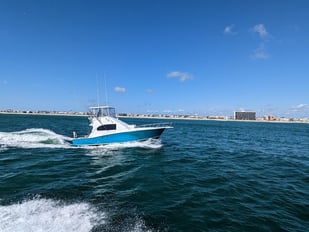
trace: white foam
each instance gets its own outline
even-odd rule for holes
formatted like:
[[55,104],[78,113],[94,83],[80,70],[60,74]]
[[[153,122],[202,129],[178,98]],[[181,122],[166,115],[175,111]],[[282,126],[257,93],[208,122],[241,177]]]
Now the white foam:
[[0,206],[0,231],[5,232],[9,232],[13,231],[17,232],[22,231],[40,231],[59,232],[81,231],[79,232],[90,231],[96,224],[104,222],[105,214],[100,214],[87,203],[80,203],[64,205],[57,201],[46,199],[36,199],[6,206]]
[[144,220],[140,219],[134,224],[134,228],[131,230],[129,231],[140,232],[151,232],[152,230],[146,227]]
[[135,148],[154,149],[158,149],[162,147],[163,145],[160,139],[149,139],[145,141],[126,142],[124,143],[114,143],[106,145],[96,146],[85,146],[80,148],[82,148],[89,149],[93,151],[92,154],[102,154],[107,155],[105,154],[110,154],[111,151],[115,151],[128,148]]
[[9,149],[7,147],[6,145],[0,145],[0,153]]
[[12,132],[0,132],[0,143],[2,146],[9,147],[32,148],[66,148],[70,147],[70,143],[68,142],[71,138],[58,134],[52,131],[47,129],[37,128],[33,128],[31,129],[27,129],[22,131]]

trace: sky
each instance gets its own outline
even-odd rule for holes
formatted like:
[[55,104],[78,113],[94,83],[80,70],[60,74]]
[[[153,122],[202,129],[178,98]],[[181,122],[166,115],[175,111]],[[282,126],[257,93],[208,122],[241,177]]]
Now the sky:
[[0,109],[78,111],[87,111],[89,106],[107,103],[116,107],[117,113],[178,114],[219,115],[231,116],[236,110],[245,110],[256,111],[258,116],[269,115],[280,117],[309,117],[309,1],[305,0],[261,0],[257,1],[241,0],[143,0],[98,0],[0,0]]

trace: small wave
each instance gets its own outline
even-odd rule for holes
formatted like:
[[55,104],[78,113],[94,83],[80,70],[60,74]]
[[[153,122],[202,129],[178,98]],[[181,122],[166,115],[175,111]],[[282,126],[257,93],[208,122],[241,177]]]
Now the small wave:
[[[149,232],[156,231],[154,230],[148,226],[146,224],[143,218],[139,216],[130,215],[126,217],[121,216],[120,218],[117,218],[117,215],[114,219],[114,221],[111,225],[107,223],[102,226],[102,231],[118,231],[137,232]],[[98,229],[100,230],[101,228],[99,227]]]
[[104,214],[100,214],[87,203],[80,203],[65,205],[58,201],[47,199],[32,199],[24,202],[6,206],[0,206],[0,231],[6,232],[15,231],[53,231],[57,232],[62,231],[90,231],[96,224],[101,223],[104,218]]
[[6,145],[0,145],[0,153],[9,149],[7,147]]
[[37,128],[32,128],[24,130],[15,132],[0,132],[0,142],[1,146],[8,147],[32,148],[66,148],[70,147],[70,143],[68,142],[72,139],[66,136],[60,135],[52,131],[47,129]]
[[[114,149],[131,148],[139,148],[154,149],[158,149],[162,147],[163,146],[160,139],[149,139],[145,141],[139,141],[123,143],[118,143],[106,145],[104,147],[108,149]],[[100,147],[102,147],[101,145]]]
[[82,148],[94,150],[97,150],[102,151],[100,150],[107,151],[111,151],[124,149],[129,148],[135,148],[154,149],[158,149],[162,147],[163,145],[160,139],[149,139],[145,141],[139,141],[120,143],[114,143],[105,145],[95,146],[89,146],[79,147]]

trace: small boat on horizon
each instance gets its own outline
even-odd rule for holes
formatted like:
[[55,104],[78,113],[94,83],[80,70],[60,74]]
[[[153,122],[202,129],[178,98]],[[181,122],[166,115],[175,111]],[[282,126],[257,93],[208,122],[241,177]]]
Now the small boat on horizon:
[[165,129],[172,128],[169,123],[160,123],[150,124],[138,126],[134,125],[130,125],[118,119],[116,116],[115,108],[110,106],[98,106],[94,107],[90,107],[91,114],[89,118],[90,124],[92,127],[91,133],[87,136],[78,138],[75,132],[73,132],[73,136],[72,145],[77,146],[90,146],[105,145],[115,143],[121,143],[137,141],[144,141],[150,139],[158,139]]

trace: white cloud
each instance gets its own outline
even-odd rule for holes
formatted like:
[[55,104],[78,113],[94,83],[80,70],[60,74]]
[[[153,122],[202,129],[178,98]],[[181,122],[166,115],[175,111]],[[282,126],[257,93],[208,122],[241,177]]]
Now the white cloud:
[[307,110],[309,110],[309,105],[307,104],[300,104],[291,108],[291,111],[296,112]]
[[286,111],[286,115],[290,116],[288,117],[303,118],[308,118],[309,112],[309,105],[307,104],[299,104],[290,108]]
[[258,24],[256,25],[252,28],[252,30],[253,32],[258,33],[258,34],[261,39],[265,39],[269,37],[269,34],[266,29],[264,25],[262,24]]
[[122,93],[126,92],[126,89],[123,87],[118,87],[118,86],[114,88],[114,91],[117,92]]
[[174,111],[170,110],[164,110],[161,112],[166,113],[172,113]]
[[228,25],[230,26],[226,26],[224,29],[223,33],[226,35],[235,35],[238,33],[234,31],[233,32],[234,25]]
[[191,74],[177,71],[174,71],[167,74],[168,79],[169,78],[177,78],[182,82],[184,82],[188,80],[192,80],[193,78],[193,76]]
[[268,59],[270,56],[264,44],[270,42],[271,36],[269,32],[268,32],[263,24],[258,24],[251,28],[251,30],[253,33],[257,33],[259,37],[261,40],[259,47],[253,52],[252,58],[257,59]]
[[149,109],[145,112],[150,113],[159,113],[159,110],[149,110]]
[[265,47],[264,43],[261,43],[259,47],[255,50],[254,51],[253,55],[251,56],[255,59],[268,59],[269,57],[269,55]]
[[149,94],[152,94],[154,92],[153,89],[146,89],[145,92]]

